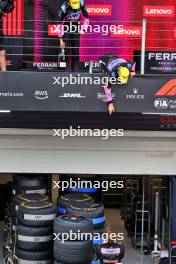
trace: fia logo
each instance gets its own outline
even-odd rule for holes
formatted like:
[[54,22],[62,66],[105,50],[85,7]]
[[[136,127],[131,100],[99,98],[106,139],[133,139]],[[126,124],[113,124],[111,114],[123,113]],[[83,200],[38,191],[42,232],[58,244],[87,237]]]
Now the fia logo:
[[159,98],[155,100],[154,103],[154,107],[158,109],[167,109],[169,106],[169,100],[166,98]]

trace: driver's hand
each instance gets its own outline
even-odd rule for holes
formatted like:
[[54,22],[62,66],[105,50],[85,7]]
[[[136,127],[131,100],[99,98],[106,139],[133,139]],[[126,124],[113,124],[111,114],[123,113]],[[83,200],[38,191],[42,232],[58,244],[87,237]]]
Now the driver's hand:
[[63,39],[60,39],[60,48],[65,48],[65,41],[64,43]]
[[110,117],[114,111],[115,112],[114,104],[112,103],[111,102],[108,106],[108,110]]
[[131,78],[135,76],[137,74],[135,72],[131,72],[130,75]]
[[80,30],[79,34],[80,32],[80,35],[84,35],[85,33],[85,31],[84,30]]

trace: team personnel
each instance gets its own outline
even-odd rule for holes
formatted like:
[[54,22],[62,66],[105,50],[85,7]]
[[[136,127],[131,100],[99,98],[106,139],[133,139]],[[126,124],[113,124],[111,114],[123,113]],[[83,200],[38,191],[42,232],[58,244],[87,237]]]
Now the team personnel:
[[85,19],[84,20],[84,24],[85,26],[89,24],[89,19],[87,9],[84,0],[68,0],[63,3],[60,10],[58,15],[58,19],[60,24],[63,24],[63,29],[64,29],[60,37],[60,46],[62,49],[65,48],[65,56],[67,67],[67,69],[70,69],[70,64],[71,66],[71,70],[75,71],[79,70],[79,59],[80,39],[80,35],[84,35],[86,31],[81,29],[80,24],[81,16],[83,15]]
[[[127,84],[130,77],[133,77],[135,74],[135,69],[136,63],[132,60],[130,60],[128,61],[113,54],[106,54],[108,55],[101,56],[99,61],[102,68],[105,74],[106,73],[107,74],[109,78],[115,77],[117,79],[117,83],[123,84]],[[110,115],[115,111],[114,104],[113,104],[111,87],[112,87],[111,83],[110,81],[106,87],[104,87],[105,99],[105,100],[108,104],[108,111]]]
[[6,71],[6,65],[5,52],[4,43],[3,26],[3,19],[2,21],[3,16],[4,16],[8,15],[6,14],[12,12],[14,8],[14,0],[2,0],[0,3],[0,70],[2,71]]

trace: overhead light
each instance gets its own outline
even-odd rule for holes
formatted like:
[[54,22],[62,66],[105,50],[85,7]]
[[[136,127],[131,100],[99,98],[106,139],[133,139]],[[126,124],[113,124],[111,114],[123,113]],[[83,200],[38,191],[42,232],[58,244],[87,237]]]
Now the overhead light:
[[0,113],[11,113],[11,110],[0,110]]

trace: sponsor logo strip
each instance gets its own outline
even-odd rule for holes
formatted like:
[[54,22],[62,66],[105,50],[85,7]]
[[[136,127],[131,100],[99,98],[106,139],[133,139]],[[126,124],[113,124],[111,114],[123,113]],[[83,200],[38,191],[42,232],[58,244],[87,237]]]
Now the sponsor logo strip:
[[27,260],[19,259],[19,263],[22,264],[52,264],[52,260],[37,261],[31,260],[32,261]]
[[24,220],[33,220],[37,221],[35,220],[41,221],[42,220],[43,221],[54,220],[56,216],[56,214],[46,215],[34,215],[24,214]]
[[42,194],[46,194],[47,190],[45,189],[40,189],[38,190],[26,190],[25,192],[26,194],[37,193]]
[[20,235],[18,235],[18,240],[26,242],[44,242],[51,241],[52,239],[52,235],[48,236],[36,237],[32,237]]

